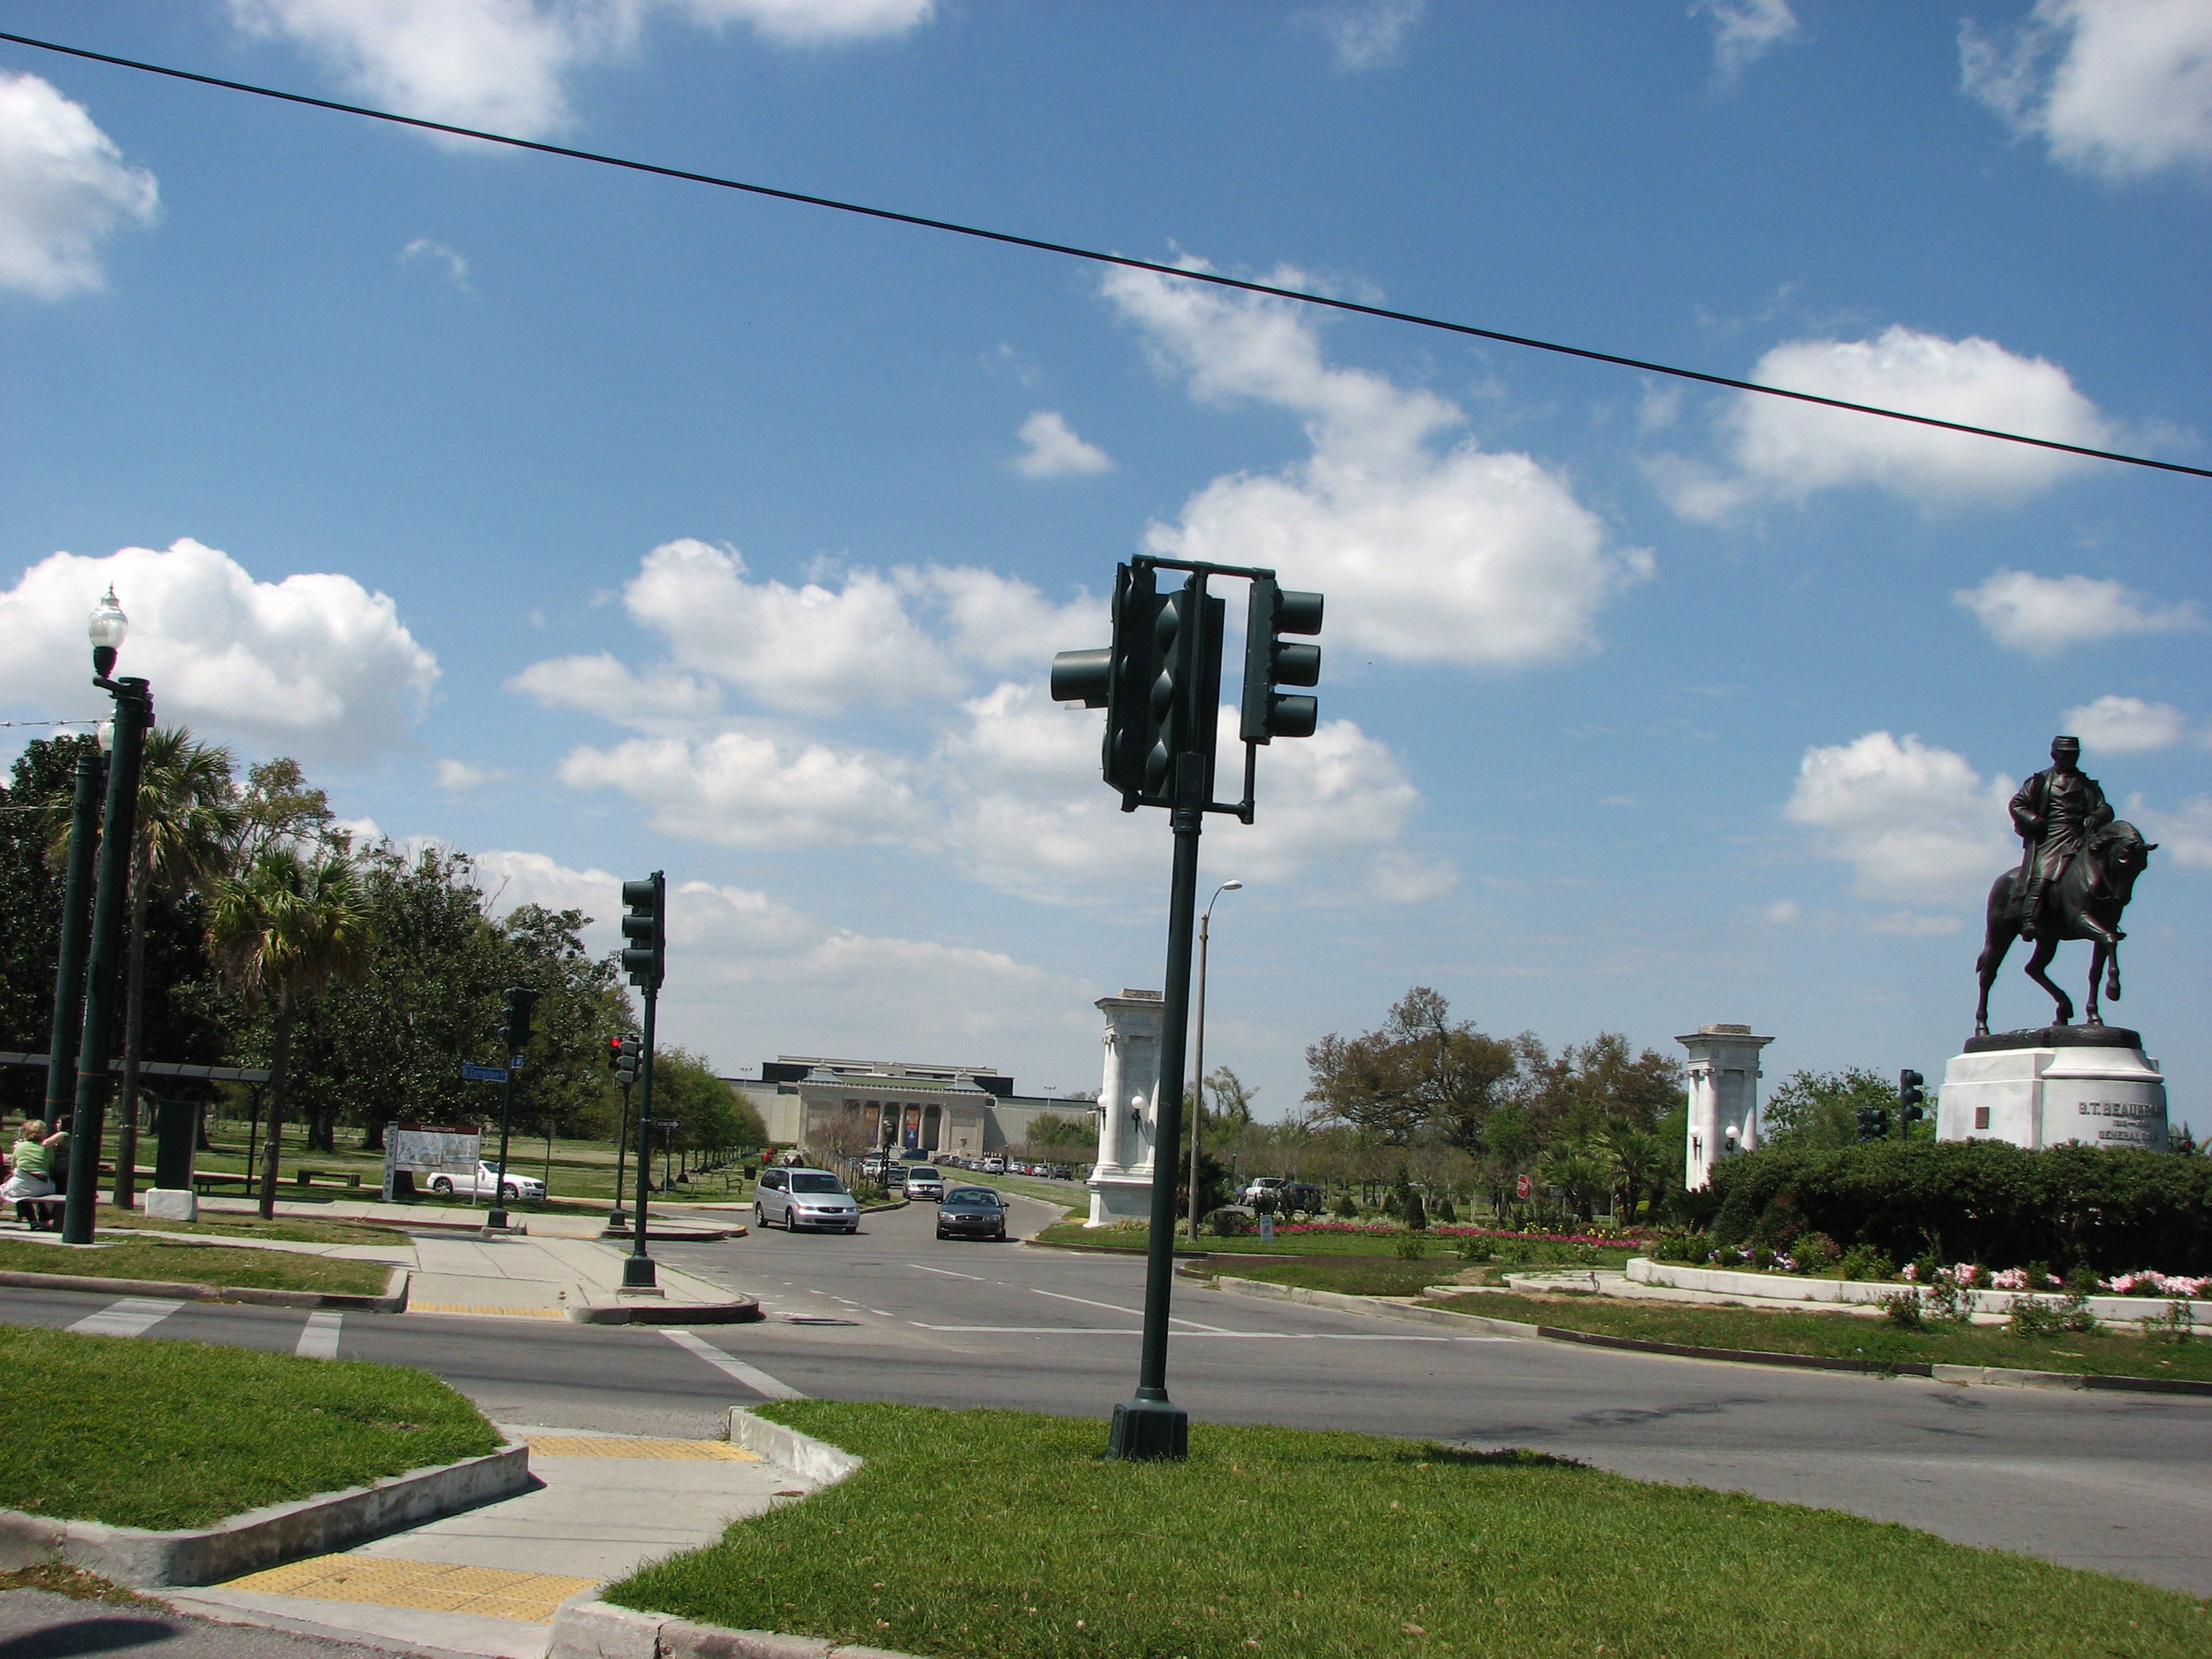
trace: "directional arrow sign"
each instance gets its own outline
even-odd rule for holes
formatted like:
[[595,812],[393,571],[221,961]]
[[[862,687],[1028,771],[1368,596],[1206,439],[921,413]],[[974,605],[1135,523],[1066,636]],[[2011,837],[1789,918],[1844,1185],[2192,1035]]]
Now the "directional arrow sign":
[[508,1076],[507,1071],[503,1067],[475,1064],[465,1064],[463,1069],[463,1075],[465,1080],[505,1081]]

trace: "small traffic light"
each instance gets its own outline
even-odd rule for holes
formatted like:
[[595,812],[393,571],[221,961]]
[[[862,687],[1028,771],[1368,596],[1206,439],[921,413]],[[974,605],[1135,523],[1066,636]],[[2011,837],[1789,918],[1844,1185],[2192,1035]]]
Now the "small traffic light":
[[1174,806],[1184,754],[1199,757],[1203,798],[1210,798],[1218,714],[1221,645],[1225,608],[1193,579],[1181,588],[1161,594],[1153,565],[1141,563],[1118,566],[1113,603],[1113,644],[1107,648],[1058,653],[1053,661],[1050,685],[1054,700],[1107,710],[1101,771],[1107,784],[1123,794],[1125,811],[1141,805]]
[[1901,1071],[1899,1090],[1901,1134],[1909,1135],[1911,1125],[1926,1118],[1924,1077],[1915,1070],[1907,1069]]
[[639,1077],[639,1057],[641,1046],[639,1039],[633,1035],[626,1035],[610,1039],[610,1064],[618,1085],[624,1087],[634,1087]]
[[1313,696],[1277,694],[1276,685],[1314,687],[1319,680],[1321,653],[1318,646],[1285,642],[1281,634],[1317,635],[1322,626],[1325,598],[1321,594],[1282,589],[1271,576],[1254,579],[1249,591],[1240,735],[1245,741],[1268,744],[1273,737],[1313,736],[1317,726],[1317,702]]
[[1888,1124],[1888,1113],[1885,1108],[1875,1105],[1863,1105],[1856,1110],[1857,1137],[1862,1142],[1880,1141],[1887,1138]]
[[533,1011],[541,994],[530,987],[511,987],[505,993],[503,1002],[505,1043],[510,1056],[520,1056],[530,1040]]
[[628,911],[622,919],[622,934],[628,942],[621,954],[621,964],[632,985],[657,991],[664,978],[665,955],[665,880],[664,872],[656,872],[647,879],[623,882],[621,895]]

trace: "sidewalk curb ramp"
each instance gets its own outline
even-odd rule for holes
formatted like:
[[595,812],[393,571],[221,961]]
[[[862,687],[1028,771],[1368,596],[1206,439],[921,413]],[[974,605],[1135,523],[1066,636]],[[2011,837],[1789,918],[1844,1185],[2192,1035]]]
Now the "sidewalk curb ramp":
[[[838,1644],[825,1639],[702,1624],[663,1614],[635,1610],[587,1596],[561,1606],[554,1620],[546,1659],[910,1659],[910,1655],[870,1647]],[[760,1417],[741,1407],[728,1410],[726,1438],[821,1488],[845,1479],[864,1466],[862,1458],[828,1443]]]
[[2212,1396],[2212,1382],[1905,1362],[1893,1363],[1696,1346],[1620,1337],[1464,1314],[1420,1304],[1221,1276],[1210,1281],[1224,1292],[1262,1299],[1279,1300],[1405,1321],[1669,1356],[1877,1376],[1909,1376],[1961,1385],[2031,1388],[2079,1392],[2126,1392]]
[[756,1298],[740,1296],[726,1302],[689,1303],[645,1300],[612,1305],[571,1306],[565,1310],[567,1318],[575,1323],[591,1325],[690,1325],[751,1323],[765,1318]]
[[54,1559],[139,1590],[213,1584],[311,1555],[338,1552],[357,1543],[511,1496],[531,1486],[527,1447],[518,1440],[482,1456],[411,1471],[361,1486],[250,1510],[205,1528],[165,1531],[115,1526],[88,1521],[61,1521],[11,1510],[0,1510],[0,1570],[13,1570]]
[[188,1301],[222,1301],[297,1309],[395,1313],[406,1311],[411,1281],[411,1269],[395,1266],[385,1295],[310,1292],[82,1276],[9,1271],[0,1272],[0,1287],[49,1289]]

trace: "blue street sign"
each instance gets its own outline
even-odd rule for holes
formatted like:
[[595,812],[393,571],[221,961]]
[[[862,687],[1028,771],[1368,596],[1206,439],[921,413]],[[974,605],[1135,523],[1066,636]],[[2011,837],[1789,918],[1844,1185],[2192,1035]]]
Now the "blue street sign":
[[505,1082],[508,1071],[503,1067],[475,1064],[465,1064],[462,1070],[465,1080],[477,1080]]

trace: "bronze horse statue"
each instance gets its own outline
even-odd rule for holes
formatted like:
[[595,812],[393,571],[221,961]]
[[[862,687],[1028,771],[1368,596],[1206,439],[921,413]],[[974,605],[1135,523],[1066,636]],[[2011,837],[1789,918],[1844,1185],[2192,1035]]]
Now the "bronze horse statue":
[[[2117,818],[2093,832],[2058,879],[2047,884],[2033,929],[2033,951],[2025,966],[2025,974],[2049,993],[2057,1004],[2057,1025],[2071,1025],[2075,1012],[2071,998],[2045,973],[2062,940],[2089,940],[2093,945],[2085,1023],[2100,1026],[2099,978],[2104,976],[2104,995],[2116,1002],[2123,995],[2118,962],[2119,921],[2155,843],[2147,842],[2133,825]],[[2021,935],[2024,872],[2016,869],[1999,876],[1989,893],[1985,947],[1978,962],[1979,993],[1975,1027],[1976,1035],[1988,1034],[1988,1003],[1992,985],[2013,942]]]

